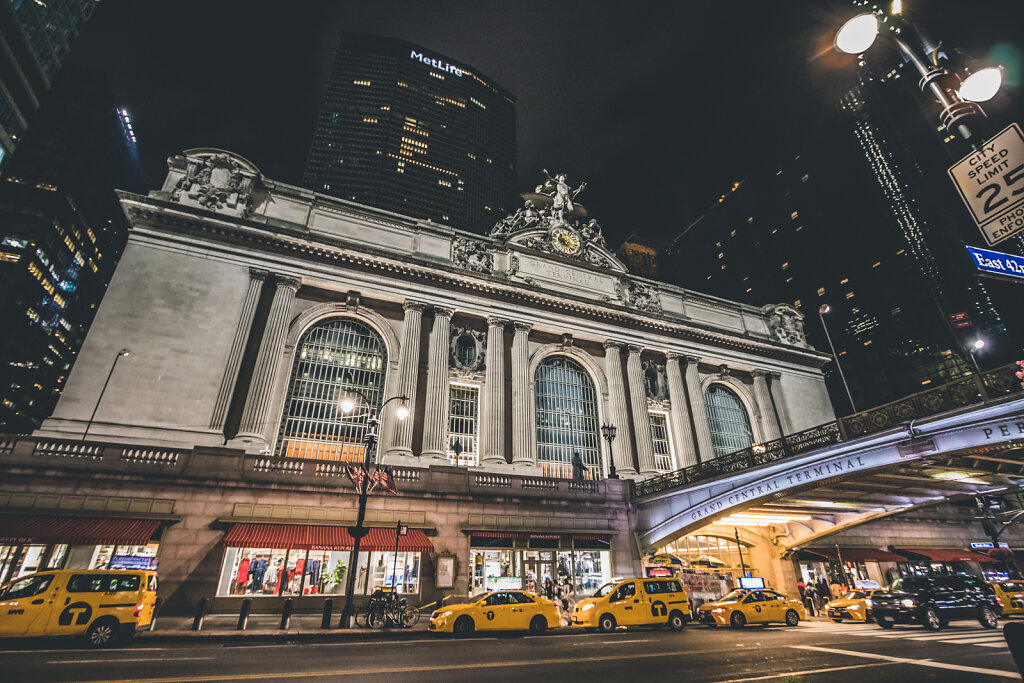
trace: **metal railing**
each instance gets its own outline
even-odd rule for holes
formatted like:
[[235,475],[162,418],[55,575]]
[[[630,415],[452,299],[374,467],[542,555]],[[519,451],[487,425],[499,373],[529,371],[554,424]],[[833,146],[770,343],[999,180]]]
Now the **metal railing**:
[[866,436],[897,427],[912,420],[972,405],[990,399],[1021,392],[1022,388],[1014,373],[1019,367],[1015,364],[1009,364],[977,375],[973,375],[864,411],[776,440],[760,444],[672,472],[635,483],[636,496],[645,496],[773,462],[820,448]]

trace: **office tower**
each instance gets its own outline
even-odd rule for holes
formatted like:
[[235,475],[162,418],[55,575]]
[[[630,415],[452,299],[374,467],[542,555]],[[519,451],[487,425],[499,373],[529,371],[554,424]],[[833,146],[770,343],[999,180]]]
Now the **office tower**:
[[44,2],[29,0],[10,0],[0,3],[0,41],[5,49],[0,49],[0,168],[14,150],[32,121],[34,113],[38,109],[84,23],[91,15],[97,0],[48,0]]
[[51,412],[107,286],[127,236],[127,226],[114,189],[137,189],[146,187],[135,145],[135,134],[127,110],[116,108],[110,86],[100,78],[64,69],[8,165],[0,186],[0,312],[6,328],[0,340],[0,432],[26,432],[36,427]]
[[509,92],[470,66],[400,40],[343,33],[314,135],[303,180],[305,187],[337,197],[415,218],[484,233],[515,206],[515,99]]

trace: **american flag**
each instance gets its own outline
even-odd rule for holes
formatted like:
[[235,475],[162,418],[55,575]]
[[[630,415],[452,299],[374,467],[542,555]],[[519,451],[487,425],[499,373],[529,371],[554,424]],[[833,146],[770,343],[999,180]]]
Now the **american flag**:
[[355,468],[351,467],[347,467],[346,472],[349,478],[358,490],[362,485],[367,476],[367,473],[365,469],[361,467]]
[[398,495],[398,492],[391,467],[385,467],[376,469],[371,476],[372,486],[370,490],[375,490],[378,486],[383,488],[387,491]]

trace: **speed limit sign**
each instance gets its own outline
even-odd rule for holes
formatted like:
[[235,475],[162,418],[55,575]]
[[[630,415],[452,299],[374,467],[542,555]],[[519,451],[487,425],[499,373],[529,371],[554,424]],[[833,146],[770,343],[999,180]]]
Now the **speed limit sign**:
[[1024,229],[1024,137],[1019,126],[1014,122],[949,168],[948,172],[959,193],[988,244],[994,245]]

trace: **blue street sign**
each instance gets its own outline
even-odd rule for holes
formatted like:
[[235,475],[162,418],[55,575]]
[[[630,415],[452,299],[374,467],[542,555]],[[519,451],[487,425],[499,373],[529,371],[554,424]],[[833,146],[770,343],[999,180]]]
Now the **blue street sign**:
[[966,246],[977,268],[987,274],[1019,280],[1024,280],[1024,256],[1007,254],[970,246]]

